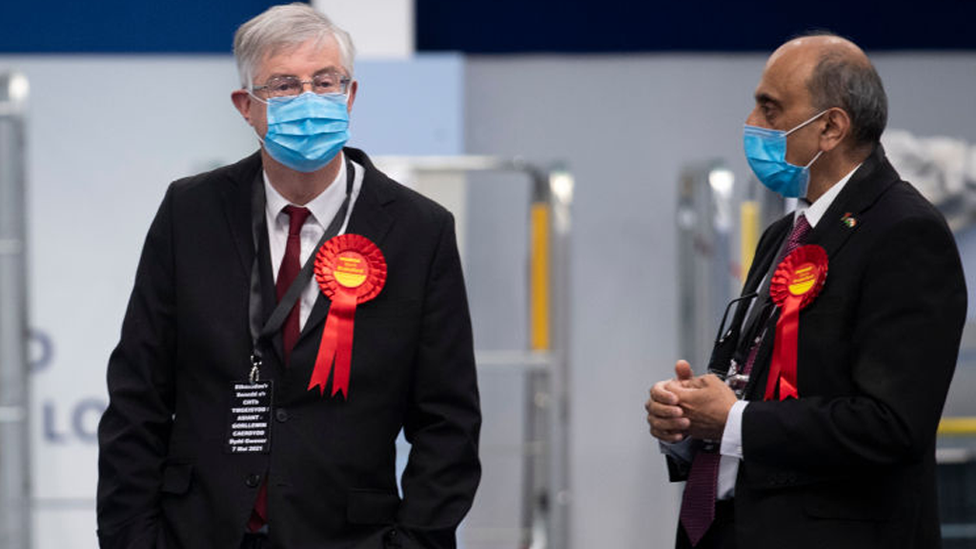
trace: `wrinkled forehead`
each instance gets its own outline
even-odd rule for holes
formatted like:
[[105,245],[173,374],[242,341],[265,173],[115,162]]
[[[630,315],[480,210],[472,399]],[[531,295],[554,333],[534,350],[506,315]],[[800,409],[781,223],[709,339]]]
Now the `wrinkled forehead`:
[[266,76],[274,74],[297,74],[297,72],[317,72],[328,69],[343,71],[342,55],[337,40],[330,35],[308,39],[302,42],[284,42],[269,46],[262,54],[256,67],[256,76]]

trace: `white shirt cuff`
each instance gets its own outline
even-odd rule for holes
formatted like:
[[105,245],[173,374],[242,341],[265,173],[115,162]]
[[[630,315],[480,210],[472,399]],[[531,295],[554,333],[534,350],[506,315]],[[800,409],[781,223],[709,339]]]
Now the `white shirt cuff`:
[[720,451],[720,455],[742,459],[743,457],[742,442],[742,416],[745,408],[748,404],[748,401],[737,401],[730,410],[727,419],[721,442]]

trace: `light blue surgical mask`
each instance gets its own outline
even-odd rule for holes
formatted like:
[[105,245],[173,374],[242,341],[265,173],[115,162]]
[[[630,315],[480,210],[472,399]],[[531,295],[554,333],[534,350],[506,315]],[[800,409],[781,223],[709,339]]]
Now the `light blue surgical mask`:
[[770,129],[745,124],[743,134],[745,156],[751,168],[759,180],[770,189],[785,197],[798,198],[806,196],[809,180],[809,168],[819,158],[823,151],[819,151],[815,157],[805,166],[797,166],[786,162],[787,136],[817,119],[828,111],[824,110],[811,118],[788,131]]
[[268,98],[267,102],[251,94],[257,101],[267,104],[267,131],[262,141],[266,151],[277,161],[294,170],[307,173],[317,171],[329,163],[341,150],[349,138],[349,120],[347,104],[348,98],[346,94],[318,94],[306,92],[297,96]]

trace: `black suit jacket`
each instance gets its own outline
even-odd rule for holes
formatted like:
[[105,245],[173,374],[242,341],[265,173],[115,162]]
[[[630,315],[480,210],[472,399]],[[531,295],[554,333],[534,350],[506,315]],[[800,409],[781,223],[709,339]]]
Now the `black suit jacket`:
[[[952,234],[940,213],[894,171],[879,146],[855,173],[808,237],[807,243],[823,246],[830,260],[824,290],[799,316],[797,380],[799,399],[762,402],[775,337],[768,334],[759,350],[745,398],[750,401],[742,418],[743,455],[734,492],[737,545],[754,549],[935,548],[940,545],[934,461],[936,430],[955,365],[966,311],[966,291],[961,264]],[[792,213],[769,227],[762,236],[743,293],[755,292],[792,228]],[[748,334],[737,344],[742,361],[751,339]],[[779,314],[774,313],[766,325],[771,334]],[[853,227],[842,221],[845,216],[855,219]]]
[[[376,170],[363,152],[347,148],[344,153],[367,170],[347,231],[364,236],[379,246],[389,267],[385,287],[376,298],[357,307],[349,398],[335,398],[306,390],[330,302],[321,295],[305,326],[286,370],[281,364],[280,341],[266,349],[262,377],[275,382],[271,454],[225,454],[231,381],[247,379],[252,343],[248,326],[248,298],[255,253],[259,256],[265,319],[276,301],[266,244],[256,250],[251,231],[251,192],[262,169],[259,153],[230,166],[172,183],[149,230],[118,345],[108,365],[109,405],[99,425],[98,519],[100,546],[107,548],[238,548],[259,487],[268,474],[268,519],[272,544],[282,548],[378,548],[400,538],[404,547],[455,548],[454,530],[470,507],[481,474],[477,452],[480,418],[470,321],[451,214],[435,203],[403,187]],[[412,446],[399,497],[395,477],[395,441],[401,426]]]

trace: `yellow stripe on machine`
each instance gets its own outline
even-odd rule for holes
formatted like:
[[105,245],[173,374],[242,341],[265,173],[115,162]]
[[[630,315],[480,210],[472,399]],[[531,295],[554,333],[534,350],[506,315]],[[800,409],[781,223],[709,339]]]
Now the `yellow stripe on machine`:
[[550,278],[549,249],[549,211],[546,202],[537,202],[532,204],[530,213],[531,233],[530,284],[530,344],[532,350],[548,350],[550,346],[550,319],[549,296],[550,292],[549,283]]
[[749,268],[753,261],[756,247],[758,243],[760,227],[759,205],[758,201],[743,201],[740,207],[740,266],[739,279],[744,282]]
[[938,434],[945,436],[967,436],[976,435],[976,417],[945,417],[941,419],[938,429]]

